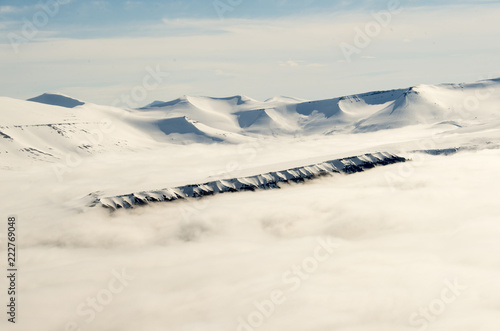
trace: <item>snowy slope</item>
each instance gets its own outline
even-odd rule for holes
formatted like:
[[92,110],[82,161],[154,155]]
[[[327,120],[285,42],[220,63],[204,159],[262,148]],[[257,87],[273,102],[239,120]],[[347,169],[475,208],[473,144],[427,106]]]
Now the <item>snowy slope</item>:
[[394,90],[368,93],[352,96],[316,101],[309,101],[288,97],[276,97],[260,102],[244,96],[237,96],[225,98],[196,97],[188,96],[164,103],[156,103],[139,109],[160,116],[176,117],[183,116],[205,124],[211,127],[234,133],[245,134],[281,135],[286,134],[320,134],[331,131],[335,128],[346,131],[356,120],[380,110],[383,105],[394,100],[401,94],[404,90]]
[[185,116],[214,128],[244,135],[252,134],[271,135],[302,134],[327,134],[337,132],[362,132],[383,130],[403,127],[411,125],[431,125],[447,122],[461,126],[489,120],[498,116],[496,108],[500,100],[500,80],[487,80],[481,82],[466,84],[420,85],[404,89],[372,92],[330,99],[310,101],[284,97],[277,97],[261,102],[242,96],[223,98],[197,97],[184,97],[170,102],[160,103],[141,109],[149,111],[155,111],[171,117]]
[[10,159],[33,161],[61,162],[72,152],[82,157],[113,151],[149,148],[167,143],[185,144],[198,143],[241,143],[248,142],[257,137],[285,137],[373,132],[418,125],[430,128],[440,125],[443,130],[462,129],[492,122],[499,118],[500,92],[500,80],[487,80],[469,84],[420,85],[406,89],[372,92],[323,100],[309,101],[286,97],[276,97],[262,102],[243,96],[220,98],[185,96],[169,102],[158,101],[139,109],[123,109],[92,104],[60,94],[48,93],[25,101],[2,97],[0,103],[2,118],[0,125],[0,154],[5,156],[0,165],[15,164]]
[[421,85],[410,88],[380,111],[356,123],[357,131],[371,131],[395,128],[419,124],[435,124],[447,121],[455,122],[459,126],[488,121],[493,118],[498,118],[498,107],[500,100],[500,85],[498,80],[488,80],[471,84],[444,84],[435,86],[427,85]]
[[37,161],[62,162],[71,155],[84,157],[101,153],[131,149],[146,146],[154,142],[149,135],[136,125],[132,124],[126,120],[127,114],[124,110],[86,103],[77,107],[69,108],[65,98],[61,99],[63,106],[0,97],[0,110],[2,117],[0,124],[0,132],[3,137],[0,141],[1,166],[16,166]]

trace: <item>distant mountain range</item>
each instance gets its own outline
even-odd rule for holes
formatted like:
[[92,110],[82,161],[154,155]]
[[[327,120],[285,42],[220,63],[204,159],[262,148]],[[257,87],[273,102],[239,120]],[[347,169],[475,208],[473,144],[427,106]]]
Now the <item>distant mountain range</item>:
[[500,118],[500,78],[467,84],[420,85],[408,88],[359,94],[323,100],[310,101],[287,97],[277,97],[261,102],[242,95],[224,98],[185,96],[168,102],[157,101],[138,109],[126,109],[89,103],[57,93],[46,93],[26,101],[0,96],[0,111],[2,118],[0,125],[0,154],[3,158],[45,161],[61,160],[70,153],[93,154],[111,150],[130,150],[150,147],[156,144],[173,143],[181,144],[198,143],[240,143],[259,136],[278,137],[282,136],[329,135],[339,133],[356,134],[375,131],[395,129],[414,125],[437,126],[448,126],[452,129],[489,122]]

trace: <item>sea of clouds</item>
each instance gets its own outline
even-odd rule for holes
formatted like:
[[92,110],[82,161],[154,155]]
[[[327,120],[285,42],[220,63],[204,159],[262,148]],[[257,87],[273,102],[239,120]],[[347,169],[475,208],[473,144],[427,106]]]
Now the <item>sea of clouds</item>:
[[[6,193],[1,201],[10,203],[4,210],[17,210],[19,246],[19,330],[237,330],[242,331],[263,330],[496,330],[500,322],[500,273],[499,208],[497,191],[500,181],[497,164],[499,149],[475,152],[463,152],[450,156],[427,156],[420,162],[382,167],[354,175],[337,175],[301,184],[285,185],[279,190],[227,194],[196,200],[161,203],[132,210],[112,212],[102,208],[83,208],[54,203],[62,193],[48,190],[42,178],[39,185],[31,185],[24,201],[11,201]],[[21,180],[14,175],[4,179],[4,186],[13,191]],[[6,229],[1,228],[0,235],[5,238]]]

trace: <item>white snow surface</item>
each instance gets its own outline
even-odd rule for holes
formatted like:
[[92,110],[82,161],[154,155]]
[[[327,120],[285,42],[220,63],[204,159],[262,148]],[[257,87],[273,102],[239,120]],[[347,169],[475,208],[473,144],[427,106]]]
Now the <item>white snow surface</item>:
[[[219,98],[185,96],[170,102],[159,101],[138,110],[98,105],[53,93],[36,102],[0,97],[0,209],[2,217],[17,216],[19,255],[19,316],[17,330],[181,330],[290,331],[329,330],[369,331],[454,330],[499,330],[500,287],[499,224],[500,79],[466,84],[419,85],[414,87],[312,101],[279,96],[262,102],[243,96]],[[350,175],[336,174],[299,184],[292,183],[277,190],[231,193],[113,211],[89,204],[97,198],[115,196],[214,181],[228,188],[226,179],[240,178],[249,182],[273,172],[371,153],[391,153],[411,160]],[[6,262],[7,226],[0,227],[0,253]],[[116,291],[116,272],[129,275]],[[4,315],[0,322],[1,330],[10,328]],[[0,300],[7,303],[4,280]]]

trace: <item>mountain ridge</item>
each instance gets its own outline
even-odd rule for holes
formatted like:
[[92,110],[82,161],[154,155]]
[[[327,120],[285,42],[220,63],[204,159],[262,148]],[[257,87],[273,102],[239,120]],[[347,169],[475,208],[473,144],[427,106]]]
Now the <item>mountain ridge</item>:
[[[112,150],[119,151],[139,149],[158,144],[226,143],[235,144],[251,141],[260,137],[274,138],[304,136],[324,136],[340,134],[352,135],[417,126],[450,130],[466,130],[474,125],[494,123],[500,118],[500,79],[491,79],[472,83],[428,85],[416,85],[408,88],[368,92],[321,100],[304,100],[287,97],[278,97],[260,101],[241,95],[220,98],[185,96],[166,102],[159,101],[139,109],[124,109],[116,107],[95,105],[57,93],[46,93],[26,101],[0,96],[0,109],[3,119],[0,129],[0,152],[8,164],[10,158],[42,160],[46,162],[56,162],[69,153],[75,153],[82,157]],[[114,129],[109,132],[102,129],[102,122],[109,122]]]

